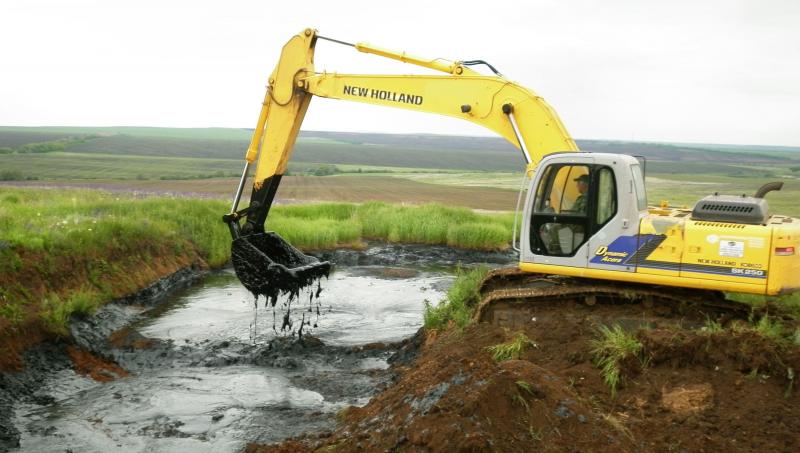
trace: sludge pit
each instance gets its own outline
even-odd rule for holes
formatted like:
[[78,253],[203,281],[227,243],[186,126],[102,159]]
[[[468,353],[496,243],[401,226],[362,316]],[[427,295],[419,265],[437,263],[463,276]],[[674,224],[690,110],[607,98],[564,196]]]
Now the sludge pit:
[[[42,378],[47,382],[32,396],[14,404],[13,424],[20,436],[20,451],[240,451],[247,441],[274,442],[303,433],[332,429],[336,413],[346,406],[364,404],[389,378],[387,359],[392,355],[400,341],[413,335],[421,325],[424,300],[439,301],[453,278],[446,272],[430,272],[417,268],[365,267],[342,268],[324,281],[318,320],[315,305],[311,313],[319,327],[307,326],[302,342],[297,340],[297,323],[292,334],[275,335],[275,322],[279,332],[284,312],[279,301],[274,312],[264,307],[263,296],[255,313],[253,309],[253,296],[239,284],[232,270],[213,274],[194,287],[182,291],[144,317],[132,306],[121,309],[132,319],[142,318],[129,327],[115,330],[112,342],[95,351],[114,360],[131,375],[102,384],[64,368]],[[294,301],[291,316],[299,322],[308,312],[308,301]]]

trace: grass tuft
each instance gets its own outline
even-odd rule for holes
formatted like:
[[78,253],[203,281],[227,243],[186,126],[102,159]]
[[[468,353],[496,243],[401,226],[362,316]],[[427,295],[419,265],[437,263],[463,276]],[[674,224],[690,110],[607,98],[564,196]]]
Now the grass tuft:
[[459,225],[451,226],[447,232],[447,245],[456,247],[480,249],[496,249],[506,247],[510,237],[508,229],[501,224],[479,223],[472,222]]
[[61,335],[67,335],[67,323],[69,319],[69,306],[61,300],[60,296],[53,294],[44,299],[41,304],[41,309],[39,312],[40,319],[46,330]]
[[485,348],[492,354],[492,357],[495,361],[500,362],[508,360],[515,360],[520,358],[527,349],[539,347],[536,343],[528,338],[524,333],[519,332],[513,339],[507,342]]
[[718,333],[723,331],[724,329],[721,324],[707,316],[706,321],[704,325],[701,329],[702,332],[710,334]]
[[528,382],[523,380],[518,380],[520,381],[516,381],[516,385],[525,392],[530,395],[535,395],[532,384]]
[[521,406],[526,410],[529,410],[529,405],[528,403],[523,396],[519,393],[515,393],[512,397],[512,401],[517,404]]
[[19,301],[11,302],[4,299],[6,298],[0,298],[0,317],[6,320],[11,327],[17,326],[19,324],[24,320],[24,313],[22,305]]
[[473,269],[465,270],[459,267],[457,271],[457,278],[448,291],[446,298],[437,305],[433,305],[426,301],[424,313],[424,326],[428,329],[441,329],[452,323],[458,328],[462,329],[470,324],[480,298],[480,284],[488,272],[488,267],[481,266]]
[[595,364],[600,368],[603,381],[611,390],[612,398],[616,395],[617,389],[622,382],[623,378],[620,366],[623,361],[632,357],[639,358],[643,345],[631,334],[622,329],[620,325],[614,325],[612,329],[606,326],[599,326],[599,338],[591,342],[593,355]]
[[102,295],[97,292],[82,290],[72,293],[66,300],[56,294],[51,294],[42,301],[39,313],[39,317],[46,330],[57,335],[66,335],[68,332],[68,322],[71,316],[76,315],[89,315],[95,313],[97,309],[101,306],[105,299]]
[[786,338],[784,336],[784,332],[782,324],[778,320],[773,321],[766,313],[754,326],[754,331],[764,337],[780,343],[786,342]]

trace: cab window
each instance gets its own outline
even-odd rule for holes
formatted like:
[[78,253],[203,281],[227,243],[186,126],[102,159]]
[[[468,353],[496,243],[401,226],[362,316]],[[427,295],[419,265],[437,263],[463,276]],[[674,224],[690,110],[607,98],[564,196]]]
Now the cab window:
[[638,210],[641,211],[647,209],[647,200],[646,191],[642,174],[641,167],[637,164],[631,166],[632,178],[633,178],[635,190],[637,198]]
[[616,202],[617,198],[616,191],[616,184],[612,170],[607,167],[602,167],[597,173],[598,197],[596,219],[596,223],[599,227],[605,224],[616,214],[617,209]]
[[[589,167],[585,165],[566,165],[564,166],[551,166],[547,168],[538,188],[535,203],[535,213],[548,213],[586,215],[586,207],[589,193],[580,193],[588,189]],[[582,189],[582,185],[587,186]]]
[[531,243],[535,253],[553,256],[572,256],[585,241],[587,228],[589,222],[590,204],[591,168],[587,165],[551,165],[545,169],[536,191],[532,229]]

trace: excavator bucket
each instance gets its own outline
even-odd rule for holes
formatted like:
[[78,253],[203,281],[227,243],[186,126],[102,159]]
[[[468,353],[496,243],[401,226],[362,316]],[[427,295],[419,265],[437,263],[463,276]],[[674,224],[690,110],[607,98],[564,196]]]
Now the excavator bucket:
[[255,295],[265,295],[273,306],[280,294],[289,294],[290,298],[297,297],[300,290],[329,275],[332,265],[327,261],[320,261],[316,258],[302,253],[274,232],[267,232],[238,237],[232,243],[232,260],[237,276],[244,286]]

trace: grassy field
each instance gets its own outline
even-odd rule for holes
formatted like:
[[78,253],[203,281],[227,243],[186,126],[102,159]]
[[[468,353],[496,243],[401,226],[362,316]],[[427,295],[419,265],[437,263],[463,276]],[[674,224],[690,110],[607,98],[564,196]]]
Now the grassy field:
[[[231,159],[176,157],[159,157],[134,154],[128,155],[120,154],[80,153],[71,151],[63,152],[12,154],[0,155],[0,161],[3,171],[19,172],[23,179],[50,180],[80,180],[117,179],[121,180],[200,179],[223,176],[240,176],[244,163],[243,159]],[[464,171],[413,167],[399,167],[351,164],[329,164],[323,163],[294,161],[289,163],[289,174],[310,174],[323,167],[334,167],[334,173],[392,175],[413,177],[419,175],[423,177],[430,174],[456,174]],[[515,173],[499,173],[475,172],[475,174],[510,175]]]
[[[722,194],[739,195],[744,194],[753,195],[760,186],[768,182],[781,179],[749,177],[737,177],[707,174],[700,177],[693,175],[666,175],[654,174],[647,178],[646,184],[650,204],[658,205],[662,200],[668,201],[670,205],[692,207],[699,199],[716,192]],[[772,192],[765,197],[769,204],[771,213],[791,216],[800,218],[800,203],[798,203],[798,193],[800,193],[800,179],[785,180],[784,188],[778,192]]]
[[86,154],[67,152],[56,152],[37,154],[14,154],[0,156],[4,171],[17,171],[25,178],[34,178],[40,180],[69,179],[78,180],[109,179],[176,179],[198,177],[227,176],[237,176],[241,174],[243,162],[227,159],[198,159],[175,157],[166,157],[154,158],[138,155],[116,155]]
[[[517,199],[517,191],[486,187],[466,187],[455,185],[435,185],[382,175],[348,175],[326,177],[290,176],[283,178],[276,199],[282,203],[293,203],[313,201],[349,202],[358,203],[373,201],[419,204],[438,203],[450,206],[461,206],[476,209],[499,211],[513,210]],[[192,180],[148,180],[48,181],[29,181],[12,183],[18,186],[80,187],[110,190],[116,193],[145,193],[161,195],[173,195],[180,194],[191,197],[231,199],[239,179],[227,178]],[[244,195],[245,200],[249,195],[249,186]]]
[[[27,177],[43,179],[64,179],[50,168],[67,167],[70,179],[96,179],[98,171],[109,171],[109,177],[123,179],[143,178],[147,179],[201,177],[209,177],[208,166],[216,166],[223,172],[238,172],[250,137],[250,130],[217,128],[187,129],[133,127],[91,128],[48,127],[43,128],[0,127],[0,149],[8,154],[0,155],[0,164]],[[404,172],[408,170],[480,172],[519,172],[523,166],[521,155],[513,146],[497,137],[466,137],[423,134],[399,135],[303,131],[298,139],[290,170],[297,172],[319,165],[336,164],[345,171]],[[713,174],[752,177],[782,174],[800,175],[800,148],[717,145],[697,145],[588,140],[578,140],[582,149],[599,152],[611,152],[646,156],[652,172],[662,174]],[[54,146],[50,151],[66,151],[42,156],[18,156],[26,145],[54,143],[66,139],[65,147]],[[214,163],[201,163],[208,158]],[[145,157],[135,161],[134,156]]]
[[[441,173],[346,174],[326,177],[290,176],[284,178],[276,198],[281,202],[326,201],[341,201],[352,202],[379,201],[420,204],[430,202],[476,209],[505,211],[515,209],[520,175],[512,173],[479,173],[454,171]],[[764,183],[781,179],[754,177],[735,177],[720,175],[704,175],[700,179],[692,175],[650,174],[646,181],[650,203],[657,205],[664,199],[674,206],[691,206],[704,196],[718,192],[724,194],[752,194]],[[93,181],[32,181],[14,184],[41,185],[45,183],[59,187],[99,188],[124,193],[144,192],[154,194],[184,194],[188,196],[227,199],[232,195],[238,181],[234,177],[191,180],[111,180],[105,179]],[[800,189],[800,180],[786,180],[783,191],[770,193],[767,197],[772,212],[800,218],[800,207],[796,195]]]
[[65,136],[88,135],[98,135],[102,136],[117,135],[123,135],[147,137],[159,137],[220,140],[249,140],[253,130],[234,128],[171,128],[149,127],[83,127],[61,126],[28,127],[0,126],[0,143],[3,136],[8,133],[38,135],[56,134]]
[[[495,152],[489,150],[433,148],[412,148],[407,146],[378,144],[356,144],[325,139],[301,138],[297,143],[292,158],[293,162],[320,163],[361,166],[406,167],[434,169],[489,170],[511,171],[524,167],[520,153],[508,150]],[[207,140],[160,137],[120,136],[116,135],[89,140],[68,150],[72,152],[88,154],[115,154],[152,156],[156,158],[163,156],[242,160],[249,141],[245,140]]]
[[523,173],[522,171],[514,172],[470,172],[446,171],[432,172],[394,172],[386,175],[390,176],[428,184],[442,185],[460,187],[471,187],[476,188],[487,187],[518,191],[519,189]]

